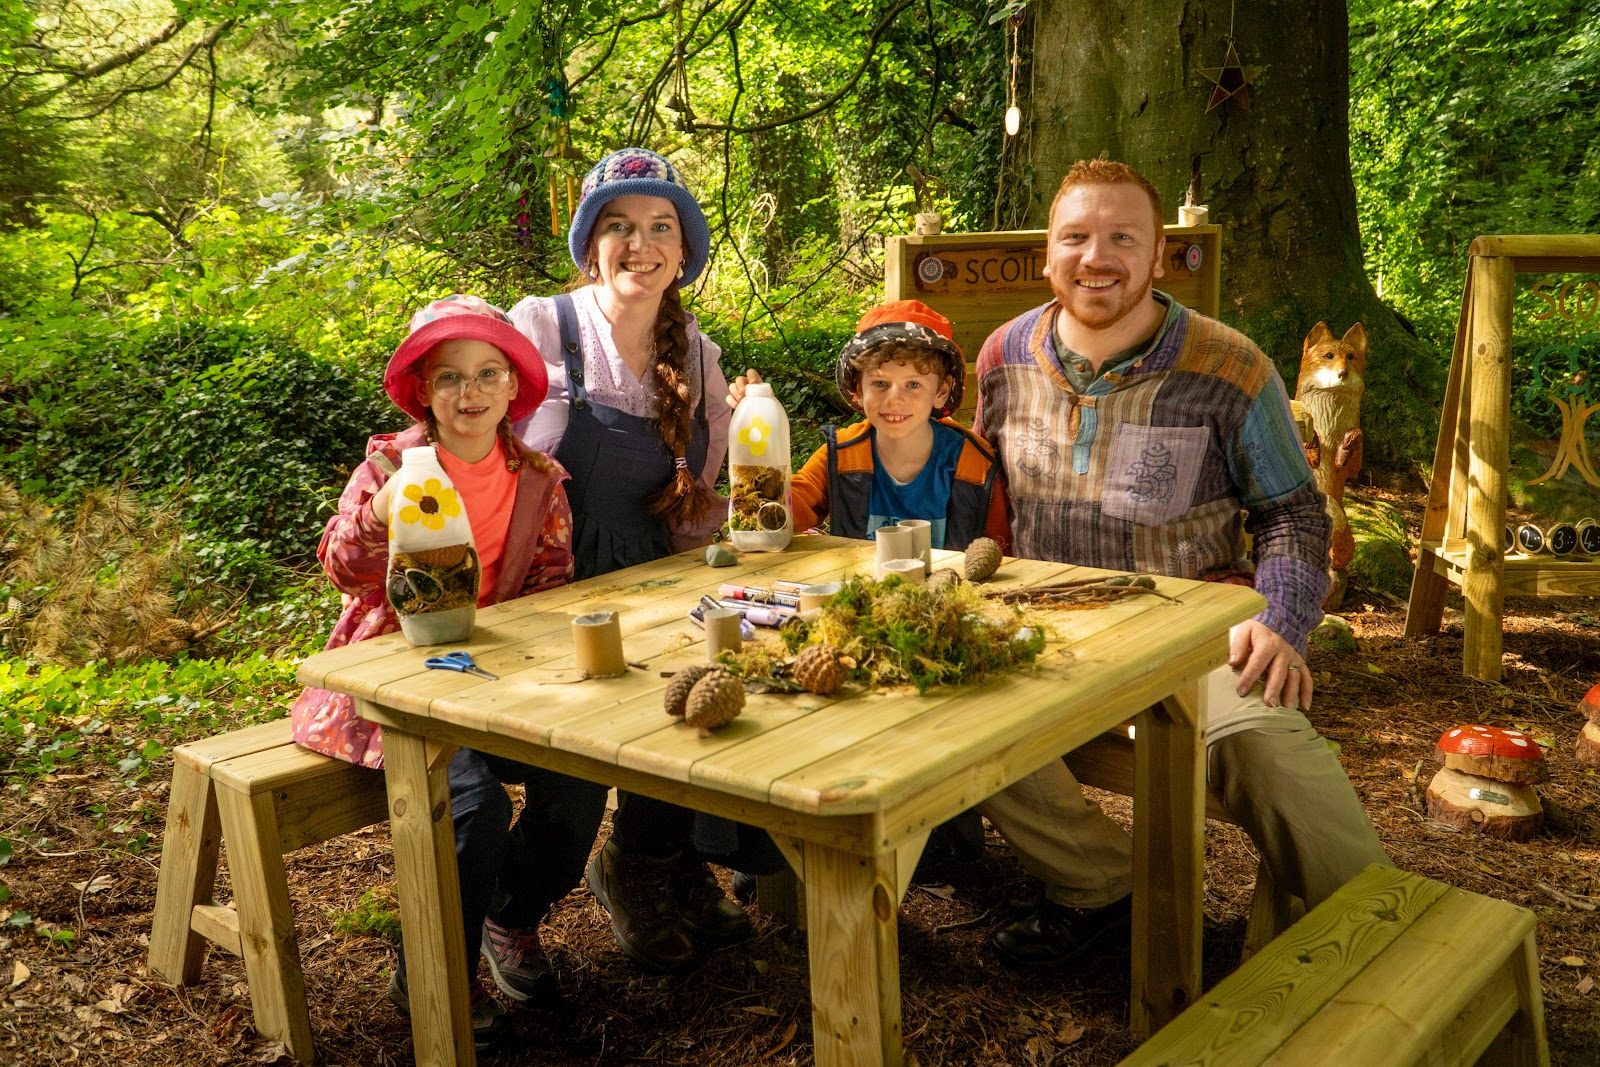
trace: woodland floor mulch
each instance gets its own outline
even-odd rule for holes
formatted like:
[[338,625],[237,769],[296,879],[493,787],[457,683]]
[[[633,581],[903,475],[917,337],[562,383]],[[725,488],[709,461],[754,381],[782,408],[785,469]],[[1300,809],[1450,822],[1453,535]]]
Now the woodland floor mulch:
[[[1312,718],[1341,748],[1341,757],[1393,860],[1408,870],[1534,909],[1549,1040],[1555,1064],[1600,1064],[1600,773],[1573,760],[1580,696],[1600,678],[1600,616],[1594,601],[1511,599],[1506,606],[1506,678],[1494,685],[1462,677],[1459,600],[1451,600],[1441,636],[1403,640],[1403,607],[1387,601],[1346,606],[1359,650],[1313,656],[1319,688]],[[71,946],[54,946],[30,931],[0,927],[0,1064],[271,1064],[288,1058],[253,1033],[242,966],[233,958],[213,953],[198,986],[177,992],[145,973],[144,963],[159,854],[107,850],[102,819],[165,802],[165,775],[132,793],[112,773],[88,770],[30,784],[24,793],[6,792],[0,833],[21,845],[3,875],[15,894],[7,906],[78,932]],[[517,1040],[480,1062],[593,1067],[600,1064],[793,1065],[813,1062],[803,936],[763,918],[753,944],[715,954],[685,977],[643,975],[615,947],[603,914],[582,888],[553,912],[545,937],[563,989],[559,1005],[515,1012]],[[1020,973],[1003,967],[986,943],[996,925],[1028,908],[1034,893],[1004,842],[992,833],[983,859],[946,867],[907,895],[900,926],[904,1040],[908,1064],[1112,1064],[1136,1046],[1126,1026],[1128,952],[1115,950],[1064,972]],[[336,935],[333,921],[371,889],[392,887],[393,865],[387,829],[378,827],[294,854],[288,866],[319,1054],[330,1064],[402,1064],[411,1062],[410,1028],[383,997],[393,953],[381,937]],[[1540,788],[1549,818],[1534,841],[1515,845],[1451,830],[1425,817],[1422,799],[1435,739],[1452,724],[1479,722],[1520,726],[1547,742],[1552,781]],[[1257,859],[1241,831],[1213,824],[1207,834],[1204,967],[1207,986],[1226,975],[1238,958]],[[1126,820],[1120,798],[1104,798],[1109,811]]]

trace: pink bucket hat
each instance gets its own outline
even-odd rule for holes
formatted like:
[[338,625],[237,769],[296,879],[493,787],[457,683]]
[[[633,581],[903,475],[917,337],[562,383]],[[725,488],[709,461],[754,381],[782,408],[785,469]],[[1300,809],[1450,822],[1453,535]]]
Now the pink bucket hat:
[[456,294],[430,303],[412,317],[408,335],[392,355],[384,374],[384,386],[392,402],[419,422],[426,416],[411,370],[442,342],[455,339],[475,339],[494,345],[506,356],[517,374],[517,394],[508,405],[508,417],[514,422],[531,413],[545,399],[549,380],[544,360],[531,341],[513,326],[505,312],[476,296]]

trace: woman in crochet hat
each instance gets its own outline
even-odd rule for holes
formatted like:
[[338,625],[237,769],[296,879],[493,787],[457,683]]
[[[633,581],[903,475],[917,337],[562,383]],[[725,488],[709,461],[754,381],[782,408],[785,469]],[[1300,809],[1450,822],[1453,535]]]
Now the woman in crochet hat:
[[[701,276],[710,248],[705,215],[674,164],[644,148],[623,148],[602,158],[585,177],[567,242],[573,261],[586,281],[568,295],[526,298],[510,311],[512,320],[546,356],[550,392],[536,412],[514,428],[526,443],[557,458],[572,475],[567,487],[574,514],[575,574],[581,579],[657,559],[671,552],[708,543],[727,513],[713,486],[725,458],[730,412],[722,402],[728,386],[718,362],[721,350],[683,309],[679,290]],[[745,940],[752,932],[749,918],[721,889],[701,853],[760,872],[783,862],[764,835],[651,798],[621,792],[610,839],[588,868],[589,886],[610,915],[618,943],[631,958],[652,971],[678,971],[695,961],[696,941],[716,945]]]
[[[475,296],[456,295],[431,302],[412,317],[409,331],[390,360],[383,381],[390,399],[415,422],[402,432],[373,435],[324,531],[317,556],[345,604],[326,647],[334,648],[395,631],[399,620],[385,593],[391,480],[406,448],[433,445],[469,520],[482,569],[479,603],[486,606],[567,583],[572,572],[571,513],[562,485],[566,474],[547,456],[526,448],[511,432],[512,421],[532,413],[546,396],[546,361],[500,310]],[[523,1001],[554,992],[554,978],[539,948],[537,929],[546,910],[577,884],[603,816],[606,788],[593,783],[464,748],[453,755],[448,771],[469,974],[475,974],[479,951],[488,956],[494,980],[509,997]],[[366,767],[383,766],[382,730],[356,714],[352,697],[308,686],[291,707],[292,737],[301,746]],[[474,1041],[482,1049],[510,1031],[499,1003],[474,979],[471,988]],[[393,972],[388,996],[404,1011],[410,1011],[403,965]],[[524,784],[526,801],[516,820],[504,783]]]

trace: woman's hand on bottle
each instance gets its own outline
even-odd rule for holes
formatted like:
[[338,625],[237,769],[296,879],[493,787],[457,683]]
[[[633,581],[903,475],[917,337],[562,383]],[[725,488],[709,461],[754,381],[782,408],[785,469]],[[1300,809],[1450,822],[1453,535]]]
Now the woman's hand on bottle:
[[729,383],[729,391],[726,399],[730,408],[736,408],[738,404],[744,397],[747,385],[762,383],[764,379],[759,372],[753,369],[747,369],[744,373],[738,376]]
[[388,524],[390,504],[395,489],[396,479],[391,478],[377,491],[370,500],[370,505],[374,516],[380,525],[386,528]]

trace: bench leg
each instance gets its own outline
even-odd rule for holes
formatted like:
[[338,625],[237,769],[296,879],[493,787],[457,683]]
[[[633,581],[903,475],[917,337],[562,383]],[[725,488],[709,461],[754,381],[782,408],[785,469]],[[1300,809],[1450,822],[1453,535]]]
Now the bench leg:
[[271,793],[252,796],[223,787],[216,792],[225,840],[256,1031],[269,1040],[281,1041],[296,1059],[310,1064],[315,1058],[291,904],[288,894],[275,802]]
[[209,776],[179,759],[174,766],[151,931],[148,963],[150,971],[176,986],[193,984],[199,980],[206,940],[192,929],[193,908],[212,903],[220,842],[219,816],[213,786]]
[[1510,964],[1517,989],[1517,1009],[1503,1031],[1480,1059],[1482,1063],[1506,1064],[1518,1067],[1548,1067],[1550,1060],[1544,1025],[1544,1017],[1539,979],[1538,958],[1534,934],[1530,932],[1513,955]]

